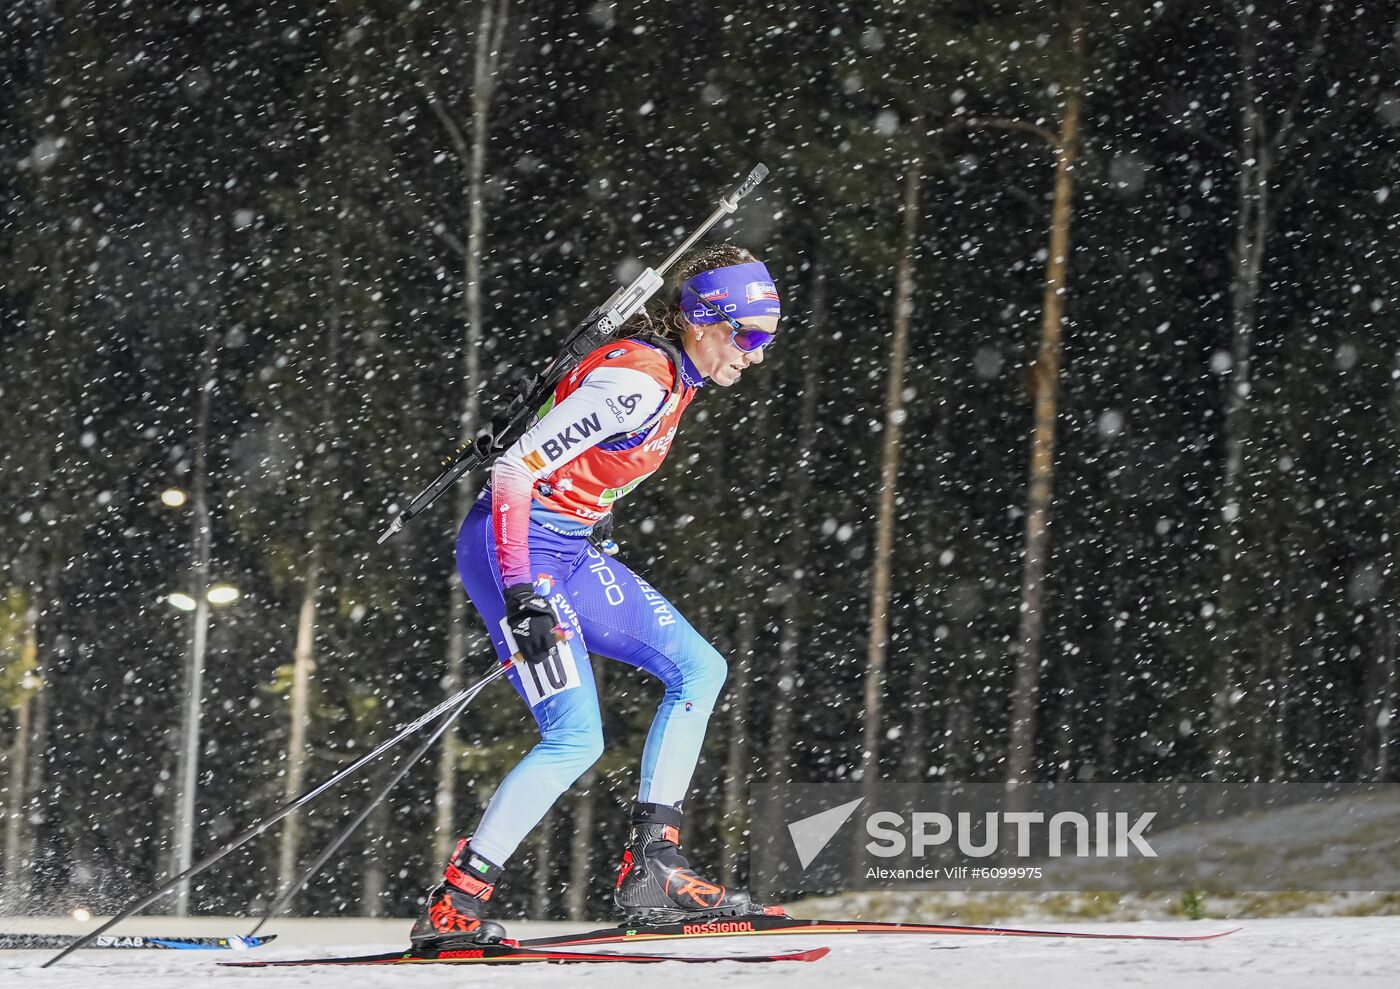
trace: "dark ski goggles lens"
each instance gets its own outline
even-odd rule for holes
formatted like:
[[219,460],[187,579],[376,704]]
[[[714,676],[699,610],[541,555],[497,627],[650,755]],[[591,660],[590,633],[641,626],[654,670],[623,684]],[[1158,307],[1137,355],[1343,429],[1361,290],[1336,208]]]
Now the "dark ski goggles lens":
[[701,303],[730,325],[732,329],[730,342],[743,353],[751,353],[771,344],[776,334],[756,328],[745,327],[732,316],[702,297],[696,296]]
[[731,334],[731,343],[743,353],[752,353],[770,344],[777,334],[759,329],[737,325]]

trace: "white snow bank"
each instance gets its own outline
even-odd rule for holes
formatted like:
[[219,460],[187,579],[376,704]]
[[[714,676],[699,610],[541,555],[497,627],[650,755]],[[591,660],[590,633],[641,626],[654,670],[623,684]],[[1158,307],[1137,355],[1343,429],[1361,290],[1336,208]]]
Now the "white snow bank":
[[[1394,949],[1400,942],[1400,917],[1249,920],[1241,932],[1219,941],[1183,944],[956,937],[835,936],[824,938],[740,938],[651,944],[645,950],[658,954],[766,951],[825,942],[832,953],[818,963],[753,966],[727,964],[681,970],[658,966],[538,967],[501,969],[436,967],[432,968],[236,970],[217,967],[214,953],[107,951],[77,953],[51,970],[36,967],[50,953],[12,952],[0,953],[0,986],[30,989],[186,989],[191,986],[231,989],[256,986],[401,989],[433,987],[597,986],[601,989],[655,989],[659,978],[768,987],[874,987],[938,985],[950,989],[999,989],[1032,984],[1037,989],[1073,989],[1112,985],[1145,989],[1222,986],[1243,989],[1395,986]],[[388,950],[404,943],[408,921],[287,919],[272,925],[280,939],[257,954],[274,957]],[[226,934],[246,932],[249,922],[214,918],[177,919],[156,917],[122,925],[128,933]],[[1057,925],[1067,929],[1137,931],[1147,933],[1197,933],[1221,926],[1217,921],[1164,923]],[[573,924],[511,924],[516,937],[574,929]],[[30,918],[22,924],[26,930],[73,931],[74,923]],[[7,930],[18,929],[19,922],[0,921]]]

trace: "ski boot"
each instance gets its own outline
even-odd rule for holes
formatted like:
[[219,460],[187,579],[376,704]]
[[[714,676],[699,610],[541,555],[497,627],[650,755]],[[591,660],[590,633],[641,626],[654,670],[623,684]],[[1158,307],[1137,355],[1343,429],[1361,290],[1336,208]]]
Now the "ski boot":
[[505,936],[504,927],[495,921],[482,918],[503,869],[472,853],[466,839],[459,841],[446,866],[444,881],[430,891],[425,905],[414,924],[410,936],[413,948],[420,951],[437,951],[473,947],[500,942]]
[[616,880],[614,895],[616,905],[628,924],[660,925],[692,920],[766,914],[784,915],[779,908],[768,908],[752,903],[747,891],[731,889],[703,878],[693,871],[680,849],[680,831],[683,815],[679,809],[665,805],[638,803],[632,815],[632,826]]

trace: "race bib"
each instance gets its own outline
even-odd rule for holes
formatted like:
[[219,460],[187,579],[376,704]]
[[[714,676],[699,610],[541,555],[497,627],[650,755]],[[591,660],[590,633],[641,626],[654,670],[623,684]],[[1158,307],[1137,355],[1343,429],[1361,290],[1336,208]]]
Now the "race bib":
[[[568,643],[557,643],[541,662],[532,663],[523,659],[517,660],[515,665],[529,705],[532,709],[542,701],[565,690],[579,686],[581,682],[573,652]],[[502,618],[500,628],[511,654],[519,653],[519,648],[506,620]]]

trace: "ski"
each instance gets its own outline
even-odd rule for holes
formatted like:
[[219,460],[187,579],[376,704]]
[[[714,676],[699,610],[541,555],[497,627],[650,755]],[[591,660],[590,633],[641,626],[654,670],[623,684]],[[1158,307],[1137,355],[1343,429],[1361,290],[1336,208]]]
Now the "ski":
[[[85,945],[83,949],[151,949],[184,950],[244,950],[258,947],[273,940],[277,935],[216,937],[160,937],[129,935],[101,935]],[[37,950],[66,948],[80,939],[78,935],[11,933],[0,933],[0,949]]]
[[578,934],[541,937],[519,941],[521,947],[551,948],[694,938],[769,935],[819,935],[866,934],[1031,937],[1077,939],[1185,942],[1213,940],[1233,933],[1239,928],[1203,934],[1181,935],[1074,932],[1016,928],[803,919],[766,915],[667,924],[610,927]]
[[822,947],[783,953],[693,956],[674,956],[631,953],[607,953],[575,952],[528,948],[509,943],[501,943],[478,948],[436,951],[418,951],[410,950],[371,955],[283,960],[221,962],[221,966],[250,968],[343,965],[453,964],[512,964],[535,963],[569,964],[592,963],[622,963],[626,964],[671,962],[694,963],[736,962],[751,963],[816,961],[829,953],[830,948]]

